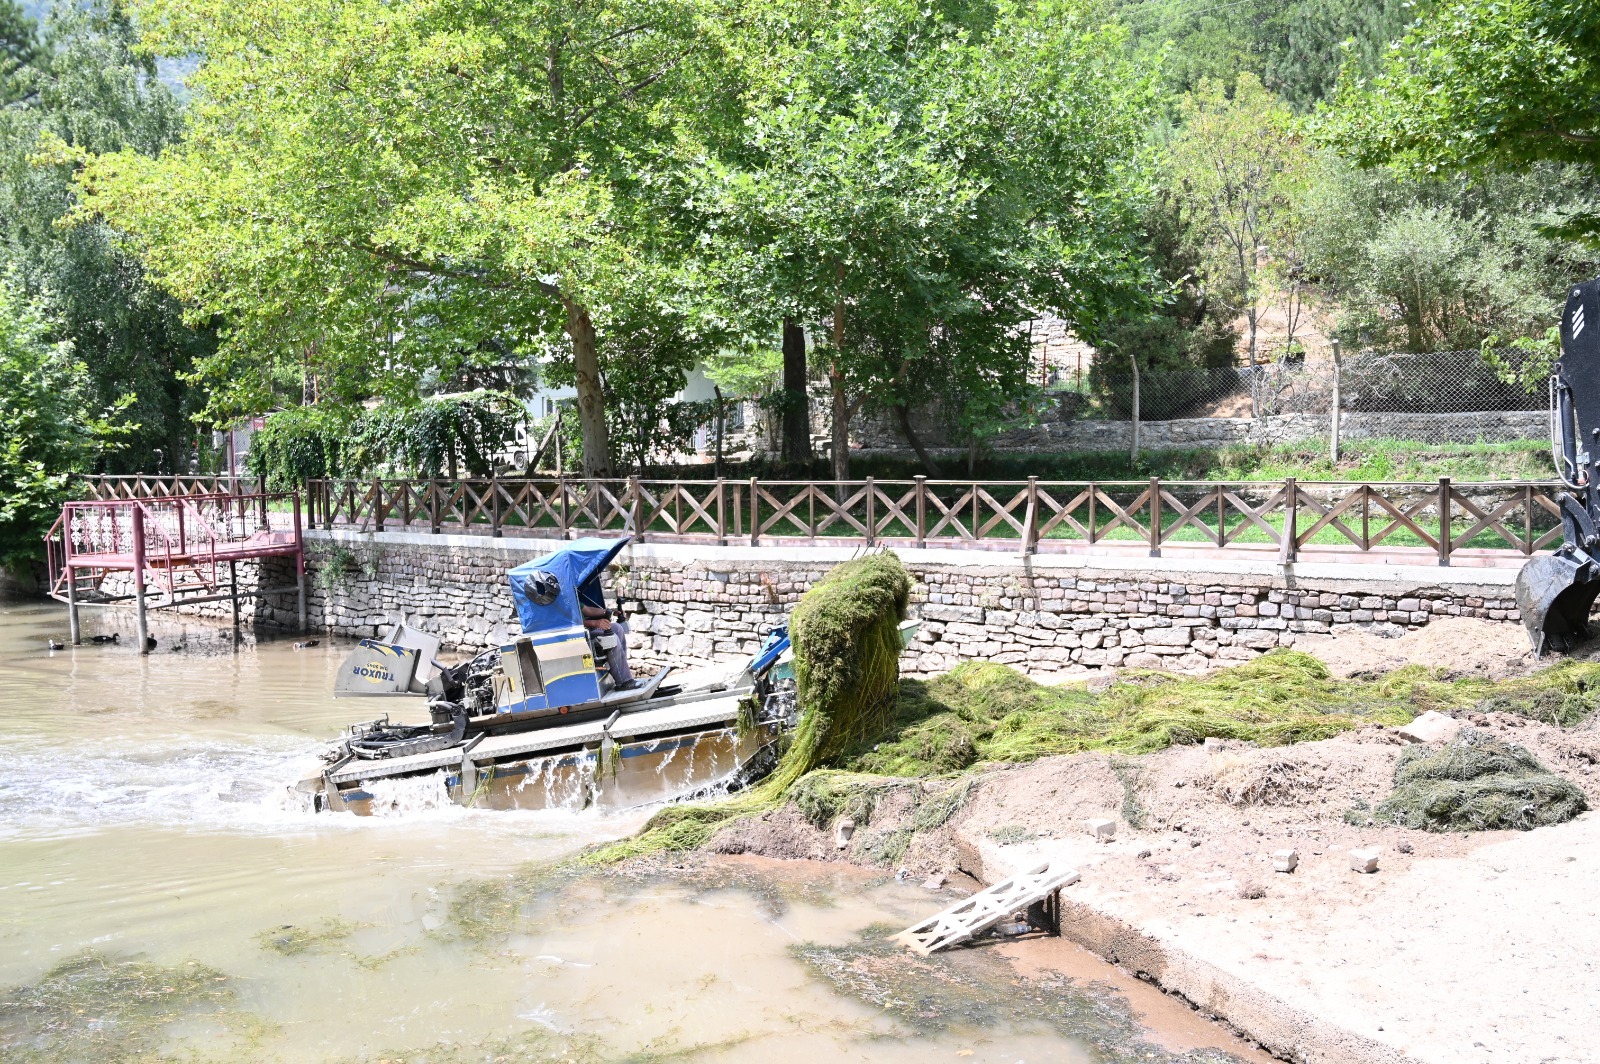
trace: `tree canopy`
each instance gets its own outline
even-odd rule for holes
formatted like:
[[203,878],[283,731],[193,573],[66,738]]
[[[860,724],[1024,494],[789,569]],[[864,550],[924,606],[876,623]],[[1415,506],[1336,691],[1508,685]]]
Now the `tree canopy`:
[[[1423,175],[1486,166],[1520,168],[1539,162],[1578,164],[1593,172],[1600,155],[1600,117],[1592,103],[1600,89],[1600,14],[1574,0],[1456,0],[1429,6],[1387,56],[1380,72],[1368,79],[1349,69],[1341,85],[1325,139],[1364,164],[1391,164]],[[1568,219],[1568,232],[1600,236],[1600,217],[1587,212]]]

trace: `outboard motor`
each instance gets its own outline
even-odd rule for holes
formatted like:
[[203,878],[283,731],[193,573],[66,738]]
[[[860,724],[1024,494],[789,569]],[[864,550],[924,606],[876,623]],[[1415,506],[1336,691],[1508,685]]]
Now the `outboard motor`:
[[1566,490],[1557,495],[1565,542],[1553,555],[1529,560],[1518,574],[1515,589],[1519,611],[1536,655],[1542,656],[1548,648],[1564,653],[1589,636],[1588,617],[1600,590],[1600,279],[1571,287],[1560,328],[1561,356],[1551,375],[1551,437],[1558,476]]

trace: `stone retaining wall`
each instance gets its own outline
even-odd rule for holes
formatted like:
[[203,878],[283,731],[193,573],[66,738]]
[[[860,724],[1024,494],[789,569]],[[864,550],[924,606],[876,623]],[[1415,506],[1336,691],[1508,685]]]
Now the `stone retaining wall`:
[[[1191,669],[1244,660],[1308,634],[1363,629],[1392,634],[1420,627],[1440,616],[1469,616],[1507,623],[1507,638],[1521,638],[1511,588],[1514,570],[1435,568],[1326,563],[1283,567],[1271,563],[1036,556],[1030,559],[980,551],[907,550],[900,553],[917,582],[911,612],[924,623],[905,664],[911,672],[939,673],[966,659],[992,660],[1039,672],[1129,666]],[[478,649],[512,629],[507,569],[547,549],[542,541],[389,533],[376,535],[314,533],[310,546],[309,612],[313,626],[349,636],[370,636],[402,614],[458,649]],[[765,629],[782,622],[801,594],[835,564],[857,552],[839,548],[719,548],[649,544],[623,551],[615,585],[631,616],[634,658],[645,663],[707,659],[752,653]],[[254,611],[261,623],[288,627],[295,621],[292,595]],[[315,580],[337,549],[357,567],[340,582]],[[226,617],[227,603],[198,608]]]
[[[1430,442],[1503,442],[1545,438],[1549,430],[1547,411],[1509,411],[1458,413],[1366,413],[1345,411],[1341,416],[1341,438],[1345,441],[1363,439],[1403,439]],[[1234,445],[1265,445],[1327,439],[1329,428],[1328,414],[1286,414],[1259,418],[1198,418],[1140,422],[1140,446],[1145,450],[1203,449]],[[1092,452],[1127,451],[1132,445],[1132,422],[1048,418],[1033,426],[1003,431],[984,444],[989,451]],[[909,452],[909,446],[896,426],[884,421],[866,422],[853,435],[867,451]],[[943,447],[941,438],[930,434],[923,439],[940,452],[965,453],[959,448]]]

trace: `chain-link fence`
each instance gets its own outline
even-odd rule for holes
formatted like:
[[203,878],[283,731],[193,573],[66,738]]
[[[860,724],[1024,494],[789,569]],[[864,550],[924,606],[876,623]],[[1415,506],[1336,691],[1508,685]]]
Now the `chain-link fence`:
[[1392,438],[1436,442],[1492,442],[1546,438],[1547,392],[1543,373],[1530,372],[1523,353],[1509,349],[1489,354],[1477,350],[1425,353],[1364,353],[1339,359],[1283,360],[1250,366],[1143,371],[1136,382],[1132,374],[1096,373],[1059,392],[1059,415],[1062,421],[1158,422],[1185,419],[1250,419],[1258,423],[1250,435],[1263,440],[1301,438],[1333,431],[1335,419],[1346,438]]

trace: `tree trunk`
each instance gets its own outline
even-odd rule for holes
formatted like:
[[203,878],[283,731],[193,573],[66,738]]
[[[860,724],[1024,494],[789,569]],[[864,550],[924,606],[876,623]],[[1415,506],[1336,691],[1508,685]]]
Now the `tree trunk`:
[[828,373],[832,400],[831,434],[832,466],[834,479],[841,482],[849,480],[849,431],[850,409],[845,388],[845,380],[838,363],[834,362],[830,365]]
[[784,399],[782,418],[781,458],[784,463],[792,465],[811,462],[813,456],[810,431],[810,414],[807,384],[805,330],[790,317],[783,320],[783,377]]
[[926,449],[912,426],[909,408],[904,404],[898,404],[893,408],[903,435],[916,454],[923,470],[926,475],[936,479],[943,476],[936,463]]
[[593,479],[612,477],[613,469],[599,368],[596,333],[587,308],[569,299],[563,299],[567,314],[566,330],[573,347],[575,386],[583,446],[583,472],[585,477]]
[[[842,297],[835,304],[832,326],[834,357],[829,367],[829,379],[832,396],[832,464],[835,481],[841,482],[849,480],[849,424],[851,412],[845,388],[845,379],[841,363],[845,333],[844,304]],[[836,273],[842,285],[844,271],[842,265],[836,267]]]

